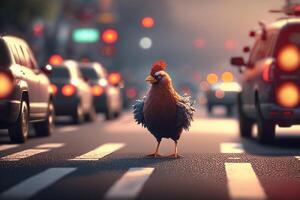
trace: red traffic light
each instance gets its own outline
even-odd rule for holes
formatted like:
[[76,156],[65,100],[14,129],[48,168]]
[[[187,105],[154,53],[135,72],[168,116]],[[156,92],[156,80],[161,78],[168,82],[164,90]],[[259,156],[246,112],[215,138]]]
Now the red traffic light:
[[57,65],[62,64],[63,60],[63,59],[60,55],[56,54],[52,55],[49,59],[49,63],[53,65]]
[[102,37],[101,37],[103,41],[104,42],[108,44],[110,44],[115,43],[118,39],[118,32],[114,29],[107,29],[102,32]]
[[155,23],[153,18],[151,17],[144,17],[141,22],[141,25],[145,28],[150,28],[154,27],[154,25]]

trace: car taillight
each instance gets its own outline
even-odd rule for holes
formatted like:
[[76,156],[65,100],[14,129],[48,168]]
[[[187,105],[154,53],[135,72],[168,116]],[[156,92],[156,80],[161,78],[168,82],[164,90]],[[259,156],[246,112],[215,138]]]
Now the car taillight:
[[71,96],[75,94],[76,90],[76,89],[73,85],[69,84],[64,86],[63,86],[61,90],[62,94],[65,96]]
[[0,72],[0,98],[4,98],[8,96],[12,92],[13,88],[13,78],[11,74],[6,72]]
[[272,59],[266,59],[264,63],[263,64],[263,70],[262,77],[264,81],[269,82],[273,80],[274,76],[274,69],[273,71],[274,64],[274,60]]
[[288,72],[292,72],[299,68],[300,61],[300,57],[299,52],[300,54],[298,47],[297,47],[293,45],[290,45],[283,47],[280,51],[278,55],[278,67],[283,71]]
[[104,88],[99,85],[94,85],[93,87],[92,85],[91,91],[92,89],[92,94],[95,96],[101,96],[103,93],[104,92]]
[[287,82],[282,84],[281,84],[278,89],[276,94],[277,98],[277,102],[281,105],[288,108],[292,108],[296,107],[299,103],[300,97],[299,93],[299,89],[297,85],[295,83],[291,82]]
[[58,90],[56,85],[55,84],[51,84],[50,87],[50,92],[55,95],[57,93],[57,89]]

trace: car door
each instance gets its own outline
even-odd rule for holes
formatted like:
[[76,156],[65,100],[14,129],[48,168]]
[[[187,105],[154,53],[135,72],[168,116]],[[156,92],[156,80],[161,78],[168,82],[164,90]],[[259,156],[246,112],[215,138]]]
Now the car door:
[[36,118],[39,116],[40,110],[39,94],[40,90],[39,85],[40,84],[38,76],[34,70],[30,65],[30,63],[28,63],[28,57],[26,60],[26,55],[23,50],[20,43],[15,43],[14,46],[18,54],[19,58],[19,62],[21,70],[21,72],[28,85],[28,86],[29,106],[31,115],[31,118]]

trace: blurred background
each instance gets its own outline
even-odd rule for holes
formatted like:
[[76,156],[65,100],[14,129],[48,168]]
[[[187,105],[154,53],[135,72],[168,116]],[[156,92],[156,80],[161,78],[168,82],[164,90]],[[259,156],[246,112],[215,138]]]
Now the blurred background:
[[[281,0],[254,0],[250,1],[238,0],[138,0],[50,0],[46,1],[36,0],[3,0],[0,10],[0,31],[3,35],[8,34],[16,35],[27,40],[35,53],[40,66],[46,65],[52,55],[58,55],[65,59],[74,59],[80,61],[97,61],[101,63],[110,71],[117,71],[121,73],[124,80],[127,97],[133,99],[144,94],[147,85],[142,81],[149,72],[152,63],[159,58],[168,61],[168,69],[178,90],[182,93],[192,93],[194,97],[198,97],[198,92],[207,88],[208,74],[213,73],[221,79],[223,72],[229,72],[233,74],[233,80],[238,79],[236,70],[229,66],[229,57],[234,55],[241,54],[244,46],[251,45],[252,42],[248,35],[251,27],[255,30],[258,26],[258,21],[271,22],[282,14],[269,14],[268,10],[282,7],[285,2]],[[216,82],[214,75],[212,82]]]

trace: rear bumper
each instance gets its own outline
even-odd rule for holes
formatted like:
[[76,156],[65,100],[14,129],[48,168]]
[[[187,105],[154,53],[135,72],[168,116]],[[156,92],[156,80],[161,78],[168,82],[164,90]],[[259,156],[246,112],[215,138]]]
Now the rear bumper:
[[223,105],[228,106],[235,105],[236,103],[237,97],[237,93],[235,92],[224,92],[224,97],[222,98],[218,98],[216,97],[214,92],[209,92],[211,93],[207,94],[207,104],[210,105]]
[[18,100],[0,100],[0,127],[5,126],[10,123],[14,123],[17,119],[19,115],[20,107],[21,102]]
[[276,104],[272,103],[262,103],[260,106],[263,118],[266,119],[271,120],[279,124],[289,125],[300,124],[300,109],[299,107],[291,109],[287,108],[284,108]]
[[80,101],[79,97],[75,96],[71,96],[73,97],[62,97],[64,98],[56,97],[54,99],[54,104],[55,112],[57,116],[70,115],[74,115],[72,114],[76,113],[77,108],[78,104]]

